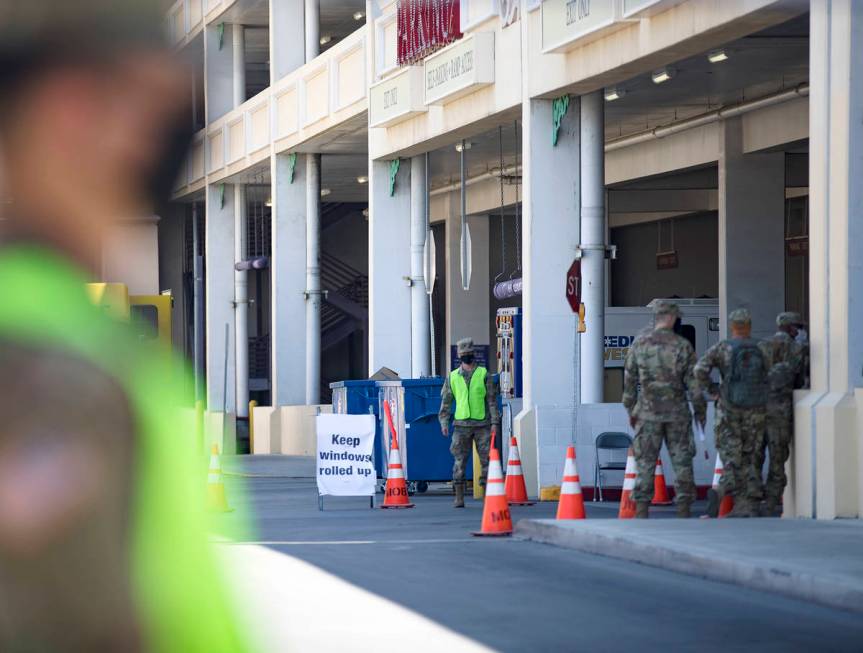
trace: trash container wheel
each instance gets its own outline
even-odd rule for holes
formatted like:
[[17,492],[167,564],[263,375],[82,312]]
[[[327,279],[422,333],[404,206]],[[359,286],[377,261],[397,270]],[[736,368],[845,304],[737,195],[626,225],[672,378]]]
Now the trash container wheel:
[[416,485],[416,491],[419,493],[425,493],[428,489],[429,485],[428,482],[424,481],[418,481]]

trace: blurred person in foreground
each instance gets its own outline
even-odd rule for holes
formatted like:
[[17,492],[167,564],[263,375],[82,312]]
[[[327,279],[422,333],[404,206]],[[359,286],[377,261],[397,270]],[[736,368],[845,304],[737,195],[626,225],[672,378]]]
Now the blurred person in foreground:
[[191,120],[182,98],[189,96],[185,70],[159,43],[160,3],[140,0],[0,0],[0,288],[0,544],[0,650],[7,652],[79,651],[171,651],[215,653],[246,650],[206,537],[204,481],[189,411],[183,410],[182,381],[170,362],[134,339],[126,326],[107,317],[87,299],[85,284],[100,267],[103,233],[118,218],[151,214],[168,192],[185,153]]

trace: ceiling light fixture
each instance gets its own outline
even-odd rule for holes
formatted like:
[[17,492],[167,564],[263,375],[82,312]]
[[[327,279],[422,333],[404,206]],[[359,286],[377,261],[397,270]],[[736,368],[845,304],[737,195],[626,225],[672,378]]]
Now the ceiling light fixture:
[[715,64],[727,60],[728,56],[727,52],[723,49],[720,49],[709,52],[707,57],[710,63]]
[[362,11],[358,11],[353,14],[353,17],[355,21],[359,21],[365,18],[365,13]]
[[665,82],[671,79],[675,76],[676,72],[673,68],[664,67],[656,71],[652,75],[652,81],[656,84],[660,84]]
[[358,176],[356,181],[360,184],[366,184],[368,181],[368,177],[366,176]]
[[327,188],[322,188],[320,192],[321,197],[325,197],[331,194],[331,189]]
[[368,208],[364,208],[362,211],[362,215],[367,219],[369,216],[369,210]]
[[272,207],[273,204],[271,196],[268,196],[265,201],[264,204],[265,207]]
[[455,150],[460,153],[464,150],[470,150],[472,146],[472,143],[468,141],[464,141],[464,143],[460,142],[459,143],[455,145]]
[[610,102],[617,100],[625,96],[625,90],[620,88],[612,87],[605,90],[604,97],[605,101]]
[[332,40],[332,36],[330,35],[324,35],[319,38],[319,44],[321,45],[325,45],[331,42]]

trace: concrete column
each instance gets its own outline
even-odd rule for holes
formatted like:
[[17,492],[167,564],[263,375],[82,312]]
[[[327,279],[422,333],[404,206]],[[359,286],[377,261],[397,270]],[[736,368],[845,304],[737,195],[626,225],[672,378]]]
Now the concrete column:
[[[234,268],[235,300],[235,331],[236,335],[235,350],[236,378],[236,416],[248,418],[249,386],[248,311],[248,279],[246,270],[240,271]],[[247,259],[246,188],[241,184],[234,184],[234,261],[239,262]]]
[[447,308],[446,340],[447,344],[446,356],[441,374],[449,372],[451,347],[461,338],[469,337],[473,338],[475,345],[489,345],[490,329],[490,304],[491,288],[489,276],[489,221],[486,215],[467,216],[472,242],[472,271],[470,288],[466,291],[462,287],[460,245],[461,233],[460,216],[452,212],[446,221],[446,244],[447,288],[446,292]]
[[429,304],[424,275],[424,249],[428,230],[426,156],[420,155],[411,158],[411,221],[410,232],[411,276],[411,376],[417,378],[430,375],[430,321]]
[[244,103],[246,98],[245,52],[245,41],[244,26],[240,24],[232,24],[232,30],[233,34],[232,38],[233,96],[234,109]]
[[306,405],[320,404],[321,360],[321,292],[320,269],[320,213],[321,207],[320,192],[321,154],[310,154],[305,156],[306,162],[306,341]]
[[304,22],[305,28],[305,50],[306,62],[312,61],[320,53],[320,0],[305,0],[305,18]]
[[369,309],[369,369],[372,374],[384,365],[407,377],[411,372],[411,293],[407,282],[410,272],[410,161],[402,159],[395,180],[394,194],[390,196],[390,161],[371,161],[369,180],[369,282],[370,286]]
[[205,76],[206,114],[207,122],[211,123],[229,112],[235,107],[234,99],[234,51],[233,47],[234,31],[229,24],[221,31],[218,24],[212,23],[205,27]]
[[300,372],[306,366],[306,329],[305,318],[306,305],[304,294],[306,287],[306,174],[305,155],[297,155],[292,184],[290,180],[290,154],[277,154],[271,159],[272,237],[271,283],[272,320],[271,331],[271,393],[273,406],[302,405],[306,400],[306,375]]
[[297,2],[285,2],[281,0],[269,0],[270,75],[270,81],[272,85],[304,64],[305,60],[305,51],[296,44],[303,43],[305,30],[303,5]]
[[784,309],[784,251],[785,173],[784,152],[743,154],[742,119],[736,118],[721,122],[719,164],[719,271],[720,329],[722,334],[727,334],[727,316],[730,311],[743,306],[752,312],[754,337],[765,337],[775,332],[775,316]]
[[606,218],[605,207],[604,160],[604,100],[602,92],[598,91],[582,97],[580,103],[581,115],[580,124],[581,236],[583,256],[581,263],[582,283],[582,302],[585,307],[586,332],[580,335],[581,352],[580,365],[581,403],[599,403],[603,401],[604,333],[604,317],[606,301],[605,282]]
[[858,334],[863,318],[863,304],[858,300],[863,294],[863,256],[859,250],[863,229],[863,109],[859,100],[863,93],[863,6],[851,0],[825,0],[811,5],[810,42],[810,293],[811,391],[798,394],[795,406],[795,437],[789,469],[789,485],[785,494],[785,515],[832,519],[838,517],[861,517],[863,510],[863,350]]
[[515,431],[520,439],[523,466],[529,493],[536,497],[541,486],[559,485],[563,469],[563,452],[574,436],[569,425],[578,373],[575,367],[576,320],[564,296],[566,273],[574,258],[580,241],[579,222],[580,195],[579,190],[579,99],[573,98],[562,121],[556,147],[551,143],[552,105],[550,100],[525,100],[523,107],[523,281],[523,389],[524,393],[523,410],[515,419]]
[[[236,405],[236,388],[235,359],[233,345],[235,341],[234,292],[234,277],[233,262],[235,254],[234,245],[234,185],[213,184],[207,187],[205,236],[206,244],[206,374],[207,408],[209,412],[233,412]],[[226,351],[226,327],[228,351]],[[227,371],[227,383],[225,377]]]

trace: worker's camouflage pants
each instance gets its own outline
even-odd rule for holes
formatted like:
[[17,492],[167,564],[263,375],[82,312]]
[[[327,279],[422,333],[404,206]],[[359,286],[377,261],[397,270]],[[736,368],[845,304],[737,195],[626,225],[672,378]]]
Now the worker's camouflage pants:
[[[768,407],[765,428],[757,437],[754,448],[754,461],[753,472],[750,483],[750,494],[756,499],[765,498],[776,502],[780,501],[787,482],[785,467],[790,451],[790,445],[793,437],[792,406]],[[769,450],[769,461],[767,479],[766,483],[762,483],[765,454]]]
[[676,501],[680,504],[691,504],[696,498],[693,469],[693,458],[696,452],[694,439],[690,422],[663,422],[651,420],[645,420],[638,423],[633,445],[633,451],[637,466],[638,472],[633,498],[636,503],[647,503],[652,500],[654,493],[654,479],[656,464],[664,440],[668,449],[676,477],[675,486]]
[[752,496],[754,471],[754,455],[755,445],[765,428],[766,415],[764,408],[727,408],[720,402],[718,406],[715,429],[715,445],[725,467],[720,482],[720,491],[723,496],[734,495],[736,503],[754,501],[757,497]]
[[452,477],[454,482],[465,481],[467,465],[471,464],[473,442],[476,442],[476,447],[480,458],[482,469],[481,482],[484,486],[487,475],[490,441],[490,426],[477,427],[455,426],[453,428],[450,450],[454,458],[453,473]]

